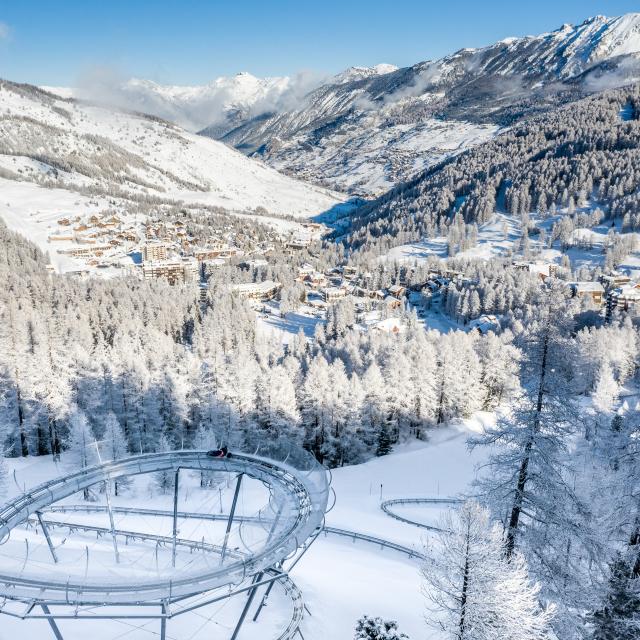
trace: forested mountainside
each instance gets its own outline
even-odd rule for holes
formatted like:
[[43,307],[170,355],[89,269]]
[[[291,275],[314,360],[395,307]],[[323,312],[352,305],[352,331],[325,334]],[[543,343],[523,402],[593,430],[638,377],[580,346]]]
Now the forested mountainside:
[[384,68],[376,73],[341,75],[312,91],[293,109],[261,114],[225,131],[219,124],[202,132],[222,140],[248,153],[257,153],[273,166],[297,176],[356,194],[377,194],[411,177],[431,164],[493,135],[498,127],[508,126],[521,119],[606,88],[616,87],[640,78],[640,14],[630,14],[619,18],[594,17],[577,26],[566,25],[550,33],[520,38],[510,38],[480,49],[463,49],[442,59],[395,70]]
[[516,366],[510,337],[426,333],[414,316],[408,333],[400,340],[384,332],[362,333],[355,325],[355,308],[347,302],[329,310],[326,328],[321,324],[312,344],[301,334],[289,347],[257,334],[254,310],[229,290],[240,272],[236,267],[215,268],[209,275],[209,295],[202,305],[198,284],[171,287],[167,282],[125,278],[80,280],[47,272],[45,256],[24,238],[0,226],[0,278],[5,285],[0,292],[0,419],[2,446],[11,456],[57,454],[71,444],[69,427],[77,413],[85,416],[97,438],[115,416],[131,453],[156,451],[162,442],[172,448],[208,446],[203,439],[245,449],[259,438],[285,438],[308,448],[331,467],[386,453],[395,441],[419,434],[438,423],[496,405],[512,382],[506,374]]
[[604,92],[518,124],[494,139],[424,172],[412,180],[397,187],[378,199],[362,206],[354,213],[346,242],[355,248],[376,244],[379,250],[428,237],[447,235],[453,225],[481,225],[493,219],[496,210],[523,216],[536,213],[551,215],[562,207],[573,213],[579,207],[600,208],[605,218],[622,218],[628,230],[640,228],[640,86],[635,86]]

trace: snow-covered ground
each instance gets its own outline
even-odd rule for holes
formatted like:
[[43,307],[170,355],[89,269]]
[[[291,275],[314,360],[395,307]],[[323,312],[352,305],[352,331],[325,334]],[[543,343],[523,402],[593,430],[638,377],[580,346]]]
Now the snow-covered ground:
[[[291,577],[301,590],[311,615],[307,614],[302,625],[303,636],[309,640],[351,640],[356,620],[365,613],[397,619],[402,630],[412,638],[438,638],[428,634],[423,621],[424,598],[421,594],[420,562],[395,551],[381,549],[375,544],[329,535],[320,537],[292,572]],[[455,496],[468,489],[484,453],[467,451],[466,440],[471,431],[476,431],[493,422],[493,415],[482,414],[464,424],[432,430],[429,441],[401,445],[389,456],[372,460],[364,464],[333,470],[336,505],[326,518],[328,526],[360,532],[419,549],[424,531],[392,519],[381,511],[379,501],[396,497]],[[230,635],[242,605],[240,596],[233,601],[209,606],[196,614],[169,620],[167,637],[176,640],[193,640]],[[118,622],[64,621],[59,624],[66,640],[80,640],[90,634],[94,640],[112,640],[116,638],[144,639],[159,634],[158,622]],[[258,623],[246,621],[239,640],[264,640],[274,636],[286,623],[291,605],[280,589],[276,589]],[[49,458],[8,461],[16,479],[10,486],[11,495],[18,493],[18,487],[28,488],[69,470],[63,457],[62,463],[56,464]],[[0,640],[10,640],[19,636],[32,640],[49,637],[50,631],[43,621],[24,621],[3,617],[0,626]],[[180,496],[184,504],[214,511],[220,507],[218,494],[205,498],[193,480]],[[170,495],[150,498],[146,489],[138,488],[125,497],[114,499],[118,505],[143,501],[145,507],[167,509],[171,500]],[[265,499],[256,485],[243,492],[242,503],[247,514]],[[181,535],[207,535],[204,525],[181,521]],[[138,521],[120,515],[119,526],[149,526],[149,518]],[[424,518],[437,522],[439,509],[426,508]],[[162,535],[168,529],[168,522],[156,526]],[[228,509],[229,492],[224,492],[223,507]],[[188,530],[190,526],[199,528],[197,532]]]
[[172,124],[138,114],[57,99],[34,88],[18,89],[9,84],[0,86],[0,109],[4,113],[0,128],[0,192],[2,196],[0,214],[12,228],[19,230],[42,246],[46,229],[32,224],[39,211],[50,216],[45,222],[50,222],[61,213],[88,211],[87,200],[92,199],[107,205],[105,194],[111,199],[132,198],[127,210],[135,210],[137,199],[151,197],[167,203],[184,203],[191,206],[217,206],[233,213],[263,216],[266,222],[273,220],[269,215],[309,218],[339,209],[345,198],[326,189],[306,184],[281,174],[258,161],[250,159],[219,142],[189,133]]
[[[522,234],[519,222],[512,217],[503,213],[496,213],[494,221],[479,227],[478,240],[477,246],[467,250],[458,252],[455,256],[472,259],[488,259],[501,256],[513,249],[514,241],[518,240]],[[392,249],[386,254],[385,259],[401,263],[418,264],[425,261],[430,257],[446,258],[448,254],[447,249],[447,238],[441,236],[421,241],[399,246]]]

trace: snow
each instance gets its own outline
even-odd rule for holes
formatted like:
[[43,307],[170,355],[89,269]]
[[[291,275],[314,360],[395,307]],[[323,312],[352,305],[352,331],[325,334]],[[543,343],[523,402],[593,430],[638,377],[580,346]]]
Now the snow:
[[[339,130],[333,134],[321,145],[317,145],[311,150],[304,146],[302,134],[285,143],[275,156],[269,159],[270,165],[277,169],[291,169],[300,177],[322,176],[337,188],[343,191],[353,190],[371,195],[378,195],[391,188],[398,181],[394,172],[401,167],[408,177],[415,174],[444,159],[491,138],[497,133],[498,127],[491,125],[480,125],[459,121],[446,121],[429,118],[419,124],[401,124],[380,126],[392,109],[391,105],[379,113],[370,113],[363,116],[357,130],[350,129],[347,136],[345,131]],[[305,151],[304,156],[298,155],[301,150]]]
[[[350,640],[357,619],[364,614],[384,616],[398,620],[400,629],[413,638],[425,637],[438,640],[438,635],[428,635],[422,616],[424,601],[421,591],[420,562],[369,543],[329,535],[320,537],[292,572],[292,578],[301,590],[311,615],[306,615],[301,630],[307,640]],[[379,507],[381,498],[456,496],[468,489],[486,452],[467,450],[466,440],[470,432],[476,432],[493,423],[494,417],[489,414],[478,414],[473,420],[431,430],[428,441],[399,445],[391,455],[359,465],[333,470],[333,485],[337,498],[335,507],[327,516],[328,526],[353,530],[420,549],[423,531],[385,515]],[[242,604],[242,598],[236,598],[222,607],[212,605],[192,616],[177,618],[168,622],[168,637],[200,640],[220,632],[229,636]],[[135,622],[135,628],[122,623],[67,621],[60,625],[66,640],[79,640],[89,633],[96,640],[111,640],[125,633],[133,640],[141,640],[157,633],[158,622]],[[277,588],[257,624],[247,621],[239,640],[265,640],[284,627],[291,605]],[[63,455],[63,464],[54,464],[50,457],[8,461],[19,485],[28,488],[65,471]],[[26,638],[46,637],[50,630],[41,621],[25,622],[10,618],[2,618],[0,640],[9,640],[21,634]],[[172,498],[165,496],[145,500],[144,507],[167,508]],[[416,509],[413,513],[419,519],[438,521],[440,508],[427,507],[422,518]],[[196,488],[180,500],[198,501]],[[181,535],[188,535],[188,521],[181,521]],[[253,492],[242,496],[251,508]],[[17,485],[11,484],[10,493],[17,494]]]
[[[503,256],[512,250],[514,241],[521,237],[520,223],[515,218],[502,213],[496,213],[493,221],[479,227],[478,240],[477,246],[467,250],[456,253],[456,257],[487,260],[491,258]],[[414,264],[424,262],[431,256],[442,258],[448,257],[447,238],[439,236],[426,240],[398,246],[391,249],[383,259],[395,262]]]
[[[63,132],[55,140],[62,146],[56,150],[61,155],[77,152],[89,154],[94,153],[93,140],[87,136],[102,136],[127,152],[136,156],[144,165],[134,168],[145,181],[155,186],[149,192],[167,199],[217,206],[240,211],[255,210],[258,206],[273,214],[309,217],[328,211],[341,202],[342,197],[326,189],[305,184],[280,174],[262,163],[251,159],[213,139],[191,134],[168,123],[125,112],[84,104],[41,100],[36,96],[23,96],[5,87],[0,92],[0,108],[7,114],[14,116],[27,116]],[[71,186],[87,184],[87,177],[74,174]],[[175,179],[202,186],[203,191],[195,191]]]
[[283,344],[287,344],[295,338],[301,329],[307,339],[313,338],[316,326],[324,322],[322,315],[307,305],[303,305],[295,312],[290,312],[285,315],[281,315],[277,303],[273,303],[264,306],[270,313],[258,313],[256,318],[258,334],[276,339]]

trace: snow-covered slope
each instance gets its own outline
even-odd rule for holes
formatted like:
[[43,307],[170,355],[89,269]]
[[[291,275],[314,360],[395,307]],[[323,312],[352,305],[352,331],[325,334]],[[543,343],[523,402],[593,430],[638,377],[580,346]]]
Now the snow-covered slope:
[[259,79],[246,72],[199,87],[164,86],[145,80],[96,80],[73,95],[150,113],[233,146],[248,155],[258,156],[275,168],[307,181],[358,195],[378,195],[434,163],[493,136],[498,130],[529,114],[539,112],[596,91],[640,79],[640,12],[618,17],[595,16],[576,26],[568,25],[541,35],[505,39],[480,49],[463,49],[443,58],[399,69],[386,63],[370,67],[352,67],[324,81],[306,76]]
[[630,14],[619,18],[594,17],[577,26],[566,25],[555,31],[537,36],[510,38],[480,49],[463,49],[442,59],[395,70],[386,66],[383,74],[350,70],[312,91],[297,109],[253,118],[223,135],[219,126],[202,131],[249,153],[258,153],[273,166],[291,171],[294,175],[356,193],[377,194],[391,185],[407,179],[425,166],[471,144],[485,140],[499,128],[529,113],[540,111],[596,90],[622,85],[640,77],[640,14]]
[[63,99],[30,86],[0,81],[0,177],[14,181],[26,181],[48,188],[60,187],[86,194],[118,196],[139,201],[181,201],[222,207],[228,210],[249,211],[260,207],[263,213],[309,217],[327,211],[340,201],[336,195],[324,189],[310,186],[280,174],[214,140],[188,133],[175,125],[157,118]]

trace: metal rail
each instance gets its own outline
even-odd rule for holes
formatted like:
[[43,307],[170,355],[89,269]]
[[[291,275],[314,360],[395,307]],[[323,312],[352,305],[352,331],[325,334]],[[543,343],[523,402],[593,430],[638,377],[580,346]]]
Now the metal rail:
[[57,502],[91,486],[121,477],[161,471],[174,472],[184,469],[242,474],[260,481],[278,494],[289,515],[286,519],[282,518],[271,539],[256,553],[215,569],[208,567],[197,573],[182,574],[177,570],[165,579],[130,582],[116,581],[106,585],[103,580],[76,579],[50,571],[48,576],[0,573],[0,596],[28,603],[91,605],[106,605],[138,603],[166,603],[178,598],[207,592],[222,586],[242,583],[247,578],[278,564],[306,541],[321,525],[329,494],[327,478],[322,467],[304,457],[299,463],[299,469],[287,463],[255,455],[234,454],[232,458],[216,459],[196,450],[138,456],[89,468],[45,483],[29,491],[0,508],[0,540],[16,526],[29,520],[31,516]]
[[[292,602],[292,615],[285,628],[274,640],[292,640],[296,635],[304,617],[305,606],[301,591],[288,575],[271,568],[264,573],[275,579],[273,583],[277,582]],[[114,533],[120,538],[124,538],[126,542],[130,540],[151,540],[169,546],[185,546],[194,551],[221,553],[222,546],[167,536],[162,536],[155,534],[116,529]],[[75,522],[53,520],[39,517],[29,519],[29,525],[43,527],[43,534],[45,529],[67,528],[71,531],[95,532],[101,535],[112,535],[112,527],[103,527]],[[56,508],[56,512],[107,512],[107,507],[95,506],[72,505]],[[145,509],[125,508],[115,508],[114,512],[126,512],[140,515],[144,514],[170,517],[174,511],[157,511]],[[47,608],[45,615],[27,614],[25,618],[37,619],[46,618],[51,624],[56,618],[63,619],[67,617],[75,619],[83,618],[82,613],[78,611],[68,616],[58,614],[54,617]],[[225,520],[227,515],[203,514],[193,513],[197,517],[209,520]],[[184,612],[178,607],[170,613],[165,612],[160,616],[163,622]],[[234,550],[227,550],[228,556],[242,557],[240,553]],[[258,517],[243,517],[245,521],[258,521]],[[87,619],[96,619],[94,613],[89,613]]]
[[387,548],[404,554],[412,558],[416,558],[421,560],[425,560],[427,556],[416,550],[387,540],[348,530],[325,526],[322,533],[329,534],[350,538],[355,541],[357,540],[363,541],[377,545],[381,548]]
[[[344,529],[332,527],[324,525],[322,532],[326,536],[330,534],[355,539],[377,545],[383,548],[391,549],[412,557],[423,559],[424,555],[414,549],[380,538]],[[61,505],[50,508],[46,512],[55,513],[72,513],[76,512],[95,513],[106,513],[106,507],[99,505]],[[171,518],[173,511],[143,508],[115,507],[113,513],[164,517]],[[214,514],[194,512],[179,512],[178,517],[185,518],[200,519],[214,521],[226,521],[229,516],[222,514]],[[236,520],[249,523],[270,522],[256,516],[237,516]],[[117,535],[127,535],[132,539],[145,535],[151,539],[151,535],[132,532],[122,532]],[[83,529],[84,525],[78,524],[63,523],[64,526],[71,526],[77,529]],[[44,521],[53,528],[57,525],[57,521],[48,519]],[[193,542],[193,549],[200,549],[202,544],[198,542]],[[106,529],[88,526],[89,530]]]
[[428,504],[432,505],[437,504],[443,504],[455,505],[460,504],[464,501],[456,498],[400,498],[383,501],[380,506],[385,513],[396,520],[427,530],[435,532],[442,532],[443,529],[407,518],[394,513],[391,509],[394,505],[413,504]]

